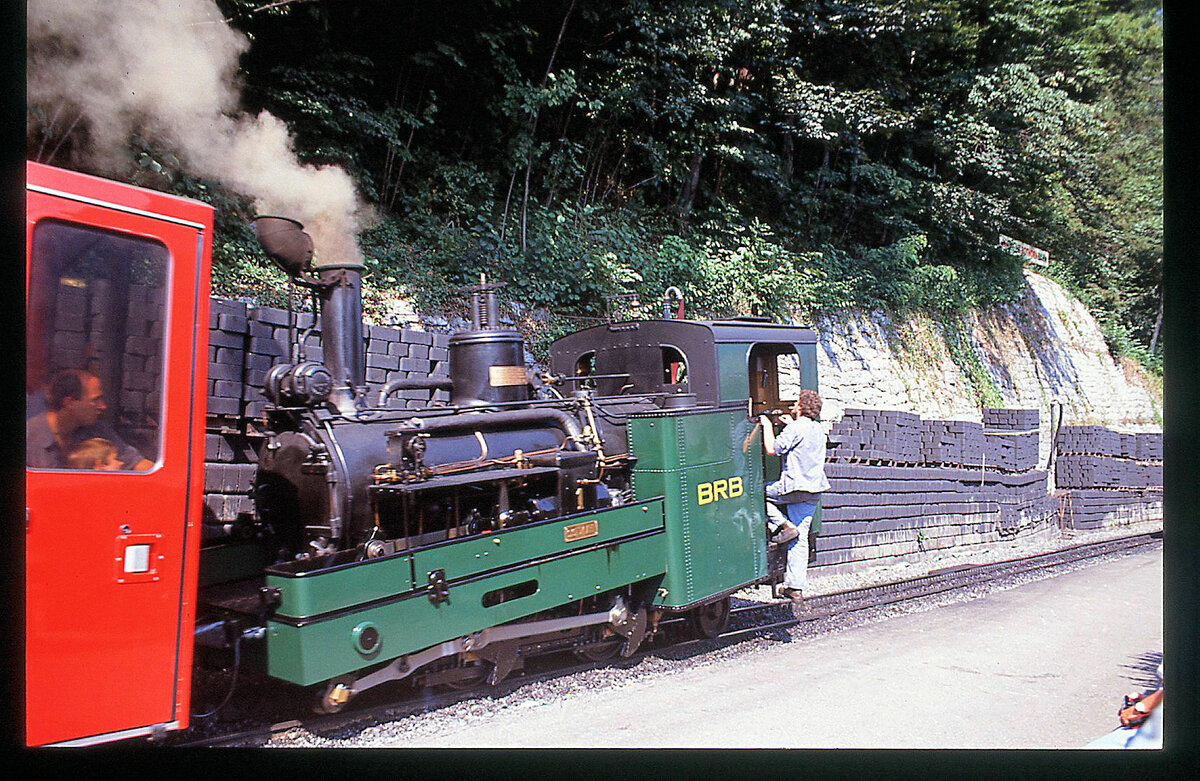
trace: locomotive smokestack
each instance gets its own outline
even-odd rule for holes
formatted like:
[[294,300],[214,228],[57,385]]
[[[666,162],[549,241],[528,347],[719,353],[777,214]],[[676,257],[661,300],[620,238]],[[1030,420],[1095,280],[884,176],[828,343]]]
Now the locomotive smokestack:
[[319,296],[321,303],[321,323],[324,363],[334,379],[331,400],[341,413],[353,412],[365,386],[364,343],[362,333],[361,262],[315,265],[320,283]]
[[312,262],[320,284],[318,292],[321,303],[321,325],[324,363],[334,379],[330,400],[342,414],[354,412],[365,388],[365,366],[362,318],[361,278],[363,266],[362,261],[325,261],[318,257]]
[[[333,379],[329,400],[343,414],[353,413],[365,387],[365,369],[362,319],[361,276],[363,265],[360,261],[326,261],[313,258],[313,243],[300,222],[286,218],[262,216],[255,220],[254,225],[257,237],[267,253],[289,276],[316,290],[321,303],[321,324],[324,365]],[[310,264],[317,276],[315,280],[305,275]]]

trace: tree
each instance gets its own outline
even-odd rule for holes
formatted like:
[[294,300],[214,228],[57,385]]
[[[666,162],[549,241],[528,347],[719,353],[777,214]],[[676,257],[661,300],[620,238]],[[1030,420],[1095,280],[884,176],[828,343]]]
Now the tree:
[[[432,303],[483,272],[508,278],[513,296],[572,315],[599,315],[606,296],[627,292],[657,298],[670,283],[688,288],[692,300],[726,313],[865,306],[947,311],[1009,299],[1023,290],[1019,262],[996,248],[1000,232],[1051,250],[1055,273],[1102,313],[1112,343],[1131,354],[1154,345],[1161,284],[1161,17],[1155,4],[1138,0],[665,0],[557,0],[445,0],[441,3],[218,0],[224,17],[253,41],[240,58],[241,112],[267,110],[286,120],[302,162],[344,166],[379,220],[360,239],[372,270],[366,286],[393,285]],[[126,145],[131,170],[147,185],[189,190],[218,204],[218,280],[259,274],[245,228],[249,211],[236,193],[196,176],[157,139],[144,137]],[[87,128],[51,105],[30,105],[29,154],[63,157],[87,147]],[[55,53],[53,40],[32,42],[31,68]],[[796,285],[784,284],[771,265],[795,272]]]

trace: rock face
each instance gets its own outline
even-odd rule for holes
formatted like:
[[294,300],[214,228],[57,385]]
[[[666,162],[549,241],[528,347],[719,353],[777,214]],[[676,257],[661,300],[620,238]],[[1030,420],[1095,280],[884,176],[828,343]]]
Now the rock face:
[[[973,314],[965,322],[970,349],[1000,396],[987,405],[1041,410],[1043,460],[1048,453],[1051,404],[1061,404],[1063,425],[1100,425],[1124,431],[1161,431],[1161,390],[1130,361],[1115,362],[1092,315],[1058,284],[1027,270],[1025,295],[1016,303]],[[891,409],[917,413],[925,418],[980,421],[982,406],[971,381],[952,357],[946,345],[944,325],[929,318],[915,318],[899,324],[878,313],[824,317],[812,324],[819,335],[818,366],[826,420],[837,420],[846,408]]]

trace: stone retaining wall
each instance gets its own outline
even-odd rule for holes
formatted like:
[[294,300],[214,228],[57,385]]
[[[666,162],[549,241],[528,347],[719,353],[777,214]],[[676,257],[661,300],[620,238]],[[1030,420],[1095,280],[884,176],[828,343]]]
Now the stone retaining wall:
[[[1161,517],[1161,434],[1122,435],[1097,427],[1063,427],[1055,476],[1066,489],[1048,495],[1047,472],[1036,469],[1039,447],[1038,410],[983,410],[983,422],[926,420],[915,414],[890,410],[848,409],[832,427],[827,471],[833,488],[824,499],[823,528],[814,545],[815,566],[842,567],[928,550],[987,542],[1037,532],[1060,522],[1083,529]],[[258,450],[264,438],[257,424],[266,405],[260,390],[268,368],[276,362],[288,360],[288,315],[285,311],[214,298],[211,309],[205,487],[205,522],[214,525],[252,517],[254,509],[250,493]],[[368,326],[364,330],[368,385],[377,389],[397,377],[447,374],[448,334]],[[1135,465],[1140,479],[1158,483],[1135,490],[1097,490],[1115,475],[1129,477]],[[424,406],[431,398],[428,390],[399,391],[387,403],[396,408]],[[319,329],[305,334],[307,359],[321,360]],[[311,315],[299,314],[297,326],[301,334],[312,326]],[[437,391],[434,400],[447,400],[446,391]]]

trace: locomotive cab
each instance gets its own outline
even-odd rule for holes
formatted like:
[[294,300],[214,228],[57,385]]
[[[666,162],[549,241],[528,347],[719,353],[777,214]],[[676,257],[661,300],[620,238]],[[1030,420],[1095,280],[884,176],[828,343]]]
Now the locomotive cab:
[[765,318],[746,317],[715,321],[653,320],[624,322],[597,326],[560,338],[551,346],[550,365],[552,373],[579,387],[593,389],[599,397],[645,394],[659,399],[660,405],[683,406],[682,401],[662,398],[684,394],[694,395],[696,404],[706,407],[749,399],[748,413],[754,415],[791,406],[801,388],[817,388],[816,335],[811,329],[773,323]]
[[[763,455],[757,415],[786,411],[804,388],[817,388],[816,335],[811,329],[773,323],[764,318],[734,318],[714,321],[656,320],[623,322],[597,326],[559,339],[551,346],[551,370],[558,376],[583,375],[595,390],[597,407],[613,412],[610,438],[625,441],[635,499],[663,495],[667,519],[668,568],[654,604],[666,612],[693,612],[724,603],[731,592],[755,582],[777,582],[783,570],[782,552],[764,538],[764,483],[779,476],[779,458]],[[654,406],[614,414],[621,398],[630,393],[644,393]],[[728,612],[717,611],[714,621],[702,631],[715,631]]]
[[592,389],[597,397],[648,395],[666,404],[665,397],[690,393],[698,404],[711,405],[718,401],[718,379],[711,331],[699,323],[673,320],[646,320],[596,326],[561,338],[553,343],[550,350],[550,373],[579,389]]

